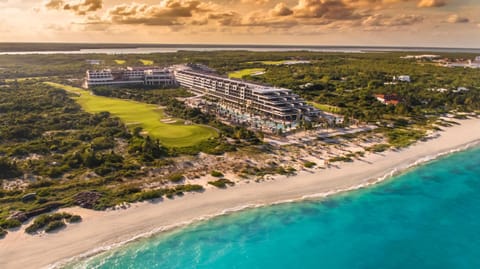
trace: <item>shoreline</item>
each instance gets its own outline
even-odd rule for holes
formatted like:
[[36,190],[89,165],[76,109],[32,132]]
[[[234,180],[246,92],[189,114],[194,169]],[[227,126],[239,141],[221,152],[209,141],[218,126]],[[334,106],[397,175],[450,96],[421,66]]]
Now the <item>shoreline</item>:
[[79,258],[85,258],[138,239],[203,220],[250,208],[266,206],[283,203],[323,198],[334,194],[368,187],[383,181],[409,169],[437,158],[475,146],[480,142],[480,118],[466,120],[458,120],[462,124],[443,129],[438,138],[416,143],[408,148],[368,155],[360,160],[356,160],[352,163],[339,163],[338,166],[312,172],[301,171],[297,175],[289,177],[279,176],[275,180],[258,183],[243,184],[227,189],[210,189],[202,193],[193,193],[171,200],[153,201],[134,204],[129,208],[124,210],[98,212],[80,208],[68,208],[60,210],[82,215],[83,220],[80,224],[70,225],[63,231],[56,233],[31,236],[24,233],[25,224],[19,231],[10,232],[5,239],[0,240],[0,268],[32,268],[60,266]]

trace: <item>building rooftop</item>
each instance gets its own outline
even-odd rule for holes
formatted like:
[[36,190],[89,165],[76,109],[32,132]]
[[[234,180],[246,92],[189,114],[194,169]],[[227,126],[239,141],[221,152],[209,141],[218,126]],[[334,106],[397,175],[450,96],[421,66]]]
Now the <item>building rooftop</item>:
[[202,70],[192,69],[187,67],[185,68],[178,68],[177,71],[193,73],[196,75],[200,74],[200,75],[213,79],[217,80],[220,79],[224,82],[229,83],[240,83],[245,85],[252,89],[252,91],[254,91],[260,93],[286,92],[291,92],[291,90],[283,88],[279,88],[260,84],[256,84],[237,79],[230,78],[210,73],[202,72]]

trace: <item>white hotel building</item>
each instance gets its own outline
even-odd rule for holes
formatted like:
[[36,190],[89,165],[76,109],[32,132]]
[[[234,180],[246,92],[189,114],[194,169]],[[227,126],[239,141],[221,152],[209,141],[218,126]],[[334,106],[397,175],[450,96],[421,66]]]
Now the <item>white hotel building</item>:
[[138,85],[146,85],[169,86],[176,85],[175,79],[172,72],[168,69],[135,67],[136,68],[128,67],[129,68],[114,70],[109,69],[99,70],[88,70],[86,73],[85,87],[88,88],[98,86],[115,86]]
[[220,103],[225,104],[231,107],[262,116],[268,117],[275,120],[288,121],[294,121],[306,117],[310,118],[318,116],[320,111],[310,106],[300,97],[288,89],[265,86],[227,78],[216,75],[209,74],[186,68],[175,71],[175,77],[177,81],[181,86],[189,89],[193,92],[198,94],[207,96],[216,100]]

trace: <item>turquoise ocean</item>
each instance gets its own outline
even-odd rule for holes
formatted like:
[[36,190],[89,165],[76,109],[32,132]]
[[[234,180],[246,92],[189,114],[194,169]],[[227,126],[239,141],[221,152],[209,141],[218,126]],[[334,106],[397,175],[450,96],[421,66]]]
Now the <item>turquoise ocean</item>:
[[226,268],[333,268],[337,269],[368,268],[390,269],[395,268],[470,269],[480,268],[480,147],[447,156],[417,167],[375,186],[334,196],[316,201],[305,201],[251,209],[215,218],[179,229],[134,242],[74,264],[73,268]]

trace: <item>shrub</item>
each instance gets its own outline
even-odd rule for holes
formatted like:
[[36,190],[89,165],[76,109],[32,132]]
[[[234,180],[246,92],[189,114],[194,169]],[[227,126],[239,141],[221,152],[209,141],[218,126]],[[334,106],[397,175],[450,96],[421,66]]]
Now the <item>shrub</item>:
[[21,175],[22,175],[22,173],[17,166],[15,162],[11,162],[6,158],[0,158],[0,179],[7,179],[17,177]]
[[7,231],[1,228],[0,229],[0,239],[2,239],[9,233]]
[[[55,230],[61,227],[65,226],[64,219],[70,220],[74,217],[71,214],[67,213],[56,213],[52,214],[48,214],[42,215],[36,218],[32,224],[25,229],[25,233],[33,234],[39,231],[45,227],[45,231],[48,232]],[[62,226],[56,227],[61,224],[59,224],[56,222],[60,222],[64,225]],[[57,224],[52,224],[55,223]]]
[[226,188],[227,184],[228,185],[232,186],[236,184],[228,179],[222,178],[215,181],[209,181],[208,184],[212,185],[218,188]]
[[187,185],[182,185],[178,186],[175,188],[177,191],[188,192],[197,192],[202,191],[204,190],[203,186],[195,184],[185,184]]
[[15,219],[7,219],[0,223],[0,227],[4,229],[11,229],[15,228],[20,227],[22,223],[19,221]]
[[54,181],[52,180],[40,180],[33,183],[30,183],[29,186],[31,188],[37,188],[48,187],[54,185]]
[[424,132],[420,130],[406,129],[400,129],[399,128],[390,130],[386,133],[388,140],[388,142],[393,146],[399,148],[406,147],[412,144],[425,136]]
[[78,223],[82,221],[82,220],[81,216],[78,215],[74,215],[72,216],[68,219],[66,220],[70,223]]
[[181,174],[179,173],[175,173],[173,174],[172,174],[168,176],[168,180],[172,182],[177,183],[183,180],[184,178],[185,177]]
[[286,171],[288,172],[286,173],[290,175],[293,174],[297,171],[295,168],[291,167],[287,167]]
[[98,137],[92,140],[92,145],[91,145],[94,150],[101,150],[110,149],[114,147],[114,142],[112,138],[110,137]]
[[116,191],[116,195],[119,197],[123,197],[132,194],[138,193],[142,191],[143,190],[139,187],[134,185],[126,185],[121,187]]
[[47,221],[53,221],[58,220],[67,219],[71,217],[72,217],[72,215],[68,213],[53,213],[55,214],[46,215],[47,217]]
[[373,152],[383,152],[391,147],[387,144],[377,144],[367,149],[370,151]]
[[25,231],[25,232],[29,234],[33,234],[37,232],[41,229],[38,225],[32,224],[26,228]]
[[138,198],[140,201],[148,200],[152,200],[157,198],[161,198],[164,194],[164,190],[160,189],[156,190],[150,190],[144,191],[138,194],[139,195]]
[[316,164],[315,162],[314,162],[308,161],[304,163],[304,167],[308,168],[312,168],[317,165]]
[[224,176],[224,174],[218,171],[214,171],[216,170],[210,172],[211,176],[220,178]]
[[101,176],[105,176],[115,171],[116,170],[111,167],[102,166],[95,168],[94,171],[97,175]]
[[51,222],[46,226],[45,231],[47,233],[55,231],[66,226],[66,225],[63,220],[56,220]]
[[328,160],[331,162],[350,162],[354,161],[349,157],[341,156],[336,156],[338,157],[334,157]]

